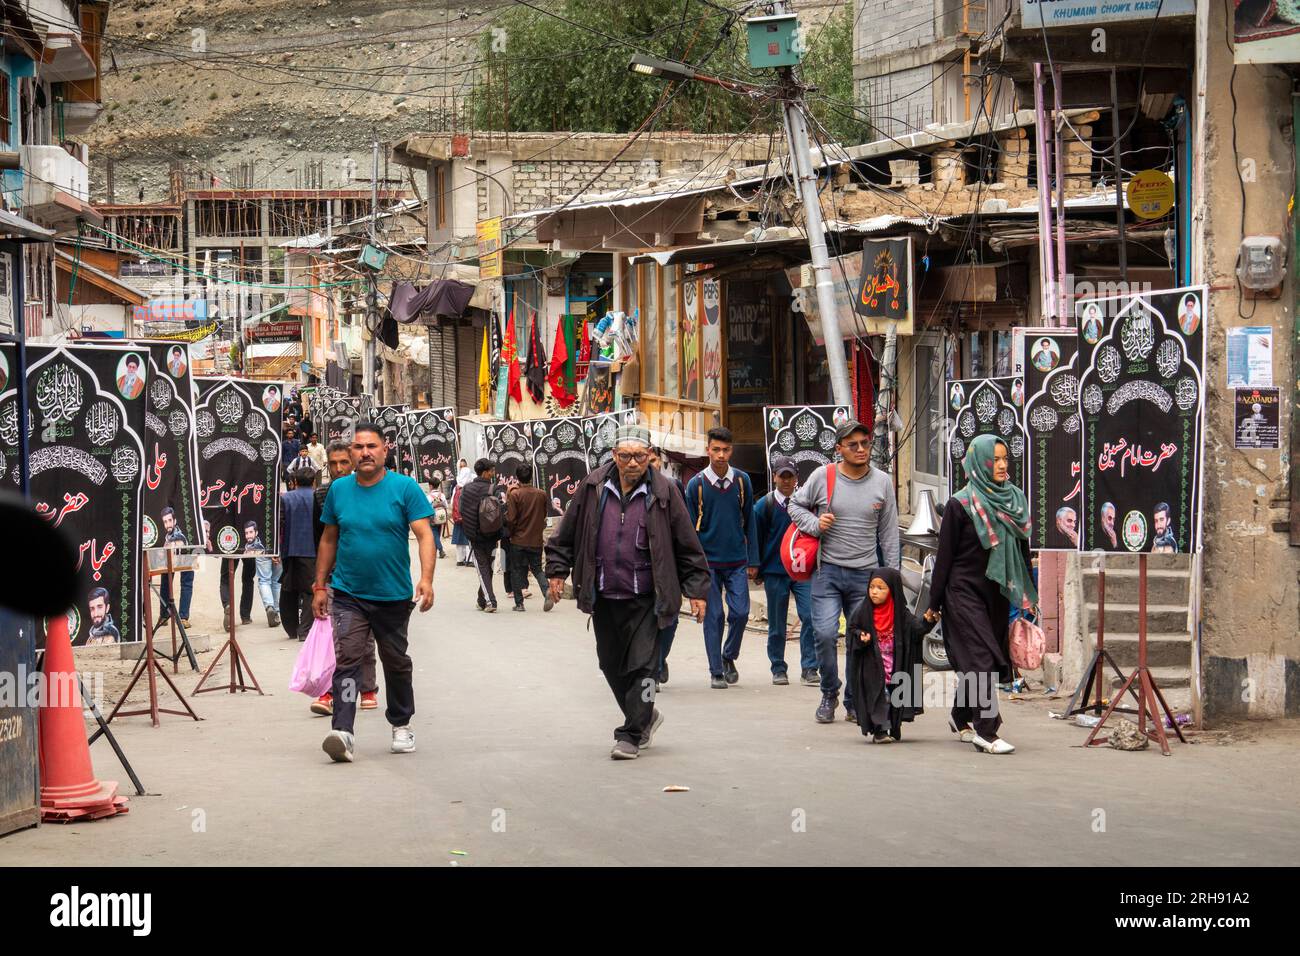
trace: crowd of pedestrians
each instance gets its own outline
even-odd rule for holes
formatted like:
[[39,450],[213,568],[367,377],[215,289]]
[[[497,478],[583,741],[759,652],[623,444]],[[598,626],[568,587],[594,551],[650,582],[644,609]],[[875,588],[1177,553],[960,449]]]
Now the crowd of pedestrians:
[[[632,760],[651,744],[665,717],[655,702],[669,678],[668,658],[684,607],[702,627],[710,688],[725,689],[741,682],[738,666],[751,609],[750,589],[761,585],[767,608],[767,658],[772,685],[790,685],[786,648],[792,600],[798,621],[799,684],[821,689],[813,720],[832,723],[843,695],[844,717],[877,745],[901,739],[902,725],[924,711],[921,641],[943,618],[943,641],[957,673],[957,690],[948,725],[959,740],[996,755],[1015,751],[1001,736],[996,687],[1012,676],[1006,638],[1012,608],[1031,609],[1037,601],[1027,547],[1029,510],[1021,492],[1007,481],[1006,445],[989,435],[971,442],[964,464],[969,481],[947,503],[928,606],[911,608],[900,578],[899,516],[891,474],[871,466],[871,432],[852,419],[836,427],[836,461],[801,477],[795,460],[777,457],[772,464],[772,489],[756,498],[752,477],[730,464],[735,440],[726,428],[707,433],[708,466],[685,483],[670,475],[644,427],[622,427],[609,461],[583,478],[561,519],[549,521],[547,494],[533,485],[531,465],[502,477],[491,459],[459,460],[455,477],[428,489],[384,466],[384,438],[375,426],[359,423],[352,443],[304,444],[281,501],[283,549],[274,561],[278,620],[290,639],[304,640],[315,618],[331,620],[337,660],[333,688],[310,706],[333,721],[323,749],[337,762],[353,760],[355,709],[377,708],[376,652],[382,665],[393,753],[414,751],[414,700],[406,633],[411,609],[431,607],[434,563],[449,536],[458,566],[474,568],[480,612],[498,611],[497,571],[516,612],[525,612],[534,582],[548,613],[565,597],[567,580],[579,610],[590,616],[597,663],[621,713],[610,757]],[[817,540],[811,575],[793,572],[787,552],[795,532]],[[265,581],[260,566],[247,562],[241,618],[249,617],[252,580]],[[417,539],[420,574],[412,588],[409,539]],[[223,606],[232,601],[222,575]]]

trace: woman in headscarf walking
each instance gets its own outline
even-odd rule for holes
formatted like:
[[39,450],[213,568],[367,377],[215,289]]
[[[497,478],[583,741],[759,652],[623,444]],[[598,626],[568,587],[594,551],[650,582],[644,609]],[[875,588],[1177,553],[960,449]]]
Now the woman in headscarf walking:
[[459,468],[456,479],[456,486],[452,499],[452,521],[453,529],[451,539],[453,544],[456,548],[458,566],[470,566],[470,541],[462,527],[459,504],[464,487],[470,483],[475,477],[473,469],[469,468],[464,458],[459,460]]
[[1010,608],[1024,609],[1036,606],[1038,598],[1031,576],[1028,543],[1030,524],[1029,506],[1024,492],[1009,480],[1008,446],[994,435],[980,435],[972,440],[962,463],[968,482],[949,499],[944,509],[930,595],[930,611],[942,611],[944,644],[957,676],[957,695],[949,726],[961,739],[990,754],[1009,754],[1016,748],[997,734],[1002,723],[997,700],[997,684],[1012,679],[1008,643]]

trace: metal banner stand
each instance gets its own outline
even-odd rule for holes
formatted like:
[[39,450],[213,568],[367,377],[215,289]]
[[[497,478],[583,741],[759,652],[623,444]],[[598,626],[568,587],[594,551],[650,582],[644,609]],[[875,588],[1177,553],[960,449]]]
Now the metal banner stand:
[[[214,658],[193,691],[194,695],[205,692],[227,690],[232,694],[238,691],[254,690],[260,695],[264,695],[237,641],[236,630],[235,605],[236,567],[238,559],[226,559],[229,569],[229,625],[228,638]],[[228,684],[210,687],[203,686],[213,671],[218,662],[229,651],[230,678]],[[242,672],[246,669],[252,682],[250,687],[246,682]]]
[[[159,589],[160,611],[167,614],[171,634],[172,654],[161,654],[173,664],[173,674],[177,674],[179,669],[178,662],[182,651],[187,655],[192,671],[199,672],[198,663],[186,630],[173,599],[171,588],[169,583],[169,596],[164,597]],[[167,561],[166,578],[170,583],[175,581],[174,574],[175,570],[172,551],[168,548],[166,556]],[[161,625],[161,621],[152,629],[154,634]],[[180,646],[176,643],[179,630]]]
[[[1105,672],[1103,664],[1108,664],[1116,676],[1123,682],[1124,674],[1105,647],[1105,552],[1099,554],[1098,573],[1098,615],[1096,648],[1089,664],[1085,669],[1080,682],[1071,697],[1065,712],[1066,717],[1089,711],[1099,715],[1105,710],[1104,689]],[[1116,712],[1132,714],[1138,713],[1137,709],[1115,707]],[[1141,701],[1135,690],[1129,689],[1140,708]],[[1095,687],[1095,702],[1088,703]],[[1122,694],[1116,696],[1117,701]]]
[[[1133,685],[1137,685],[1135,693],[1138,700],[1138,727],[1140,733],[1159,742],[1163,756],[1171,755],[1161,710],[1181,743],[1187,743],[1170,709],[1156,685],[1147,663],[1147,581],[1148,555],[1144,553],[1139,556],[1139,663],[1115,696],[1083,746],[1095,746],[1107,743],[1109,736],[1097,739],[1100,731],[1116,708],[1117,704],[1126,692],[1133,692]],[[1154,724],[1154,730],[1147,730],[1146,723],[1148,712]]]
[[[145,646],[144,653],[137,663],[131,679],[116,705],[105,720],[108,724],[117,716],[132,716],[148,714],[154,727],[160,726],[159,715],[163,713],[179,716],[187,716],[196,721],[201,720],[162,666],[154,652],[152,613],[150,595],[149,578],[167,573],[165,569],[157,571],[146,567],[143,577],[143,606],[145,630],[144,640]],[[126,711],[120,710],[143,674],[148,674],[149,704],[145,709]],[[155,673],[160,675],[185,709],[181,711],[159,707],[158,692]]]

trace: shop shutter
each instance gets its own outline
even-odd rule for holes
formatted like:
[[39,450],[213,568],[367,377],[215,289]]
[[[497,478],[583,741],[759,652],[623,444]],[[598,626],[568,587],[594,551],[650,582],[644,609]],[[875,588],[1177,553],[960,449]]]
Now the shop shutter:
[[459,415],[478,411],[479,404],[478,373],[480,361],[481,339],[482,330],[470,325],[463,325],[455,327],[455,345],[456,367],[454,379],[454,404]]

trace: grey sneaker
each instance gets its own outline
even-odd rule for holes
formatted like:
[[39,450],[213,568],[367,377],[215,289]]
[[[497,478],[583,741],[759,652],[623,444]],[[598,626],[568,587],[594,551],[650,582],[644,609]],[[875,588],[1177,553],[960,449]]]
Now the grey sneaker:
[[789,684],[789,679],[786,672],[783,671],[773,674],[772,679],[773,686],[774,685],[784,686]]
[[332,730],[326,737],[322,743],[322,748],[334,762],[353,762],[354,740],[353,734],[344,731]]
[[654,733],[659,729],[663,722],[663,715],[656,707],[653,712],[652,722],[640,739],[639,745],[641,749],[649,748],[652,743]]
[[615,744],[610,753],[611,759],[620,760],[627,760],[636,759],[639,754],[639,747],[629,741],[619,740]]
[[415,752],[416,747],[413,733],[408,726],[393,727],[392,734],[391,752],[395,754]]
[[545,597],[543,612],[548,612],[552,610],[555,605],[555,601],[550,597],[548,592],[546,599]]
[[809,686],[820,686],[820,680],[819,672],[816,668],[802,669],[800,681],[802,685]]
[[722,676],[712,676],[710,682],[711,689],[727,689],[729,685]]
[[484,612],[489,613],[495,613],[497,609],[497,604],[487,604],[483,609]]

